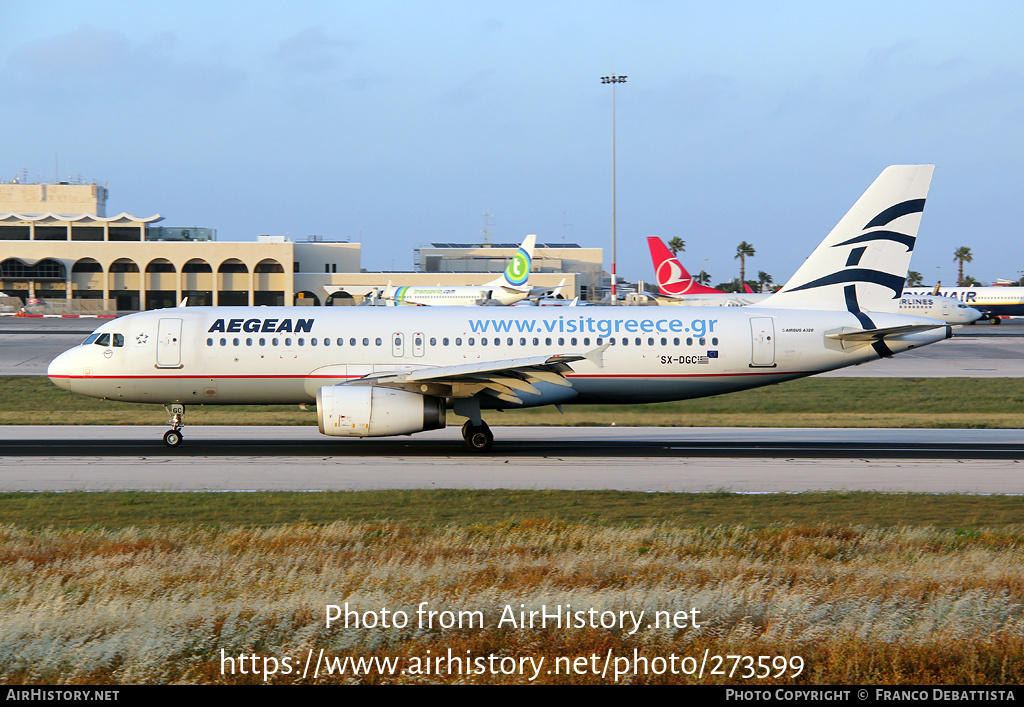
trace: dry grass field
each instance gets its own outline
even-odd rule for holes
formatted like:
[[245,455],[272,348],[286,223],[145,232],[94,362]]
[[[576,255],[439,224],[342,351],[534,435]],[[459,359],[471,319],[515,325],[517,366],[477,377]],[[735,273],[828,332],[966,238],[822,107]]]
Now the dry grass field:
[[[177,525],[142,529],[30,530],[0,525],[0,682],[7,683],[526,683],[726,683],[752,686],[782,683],[1021,684],[1024,679],[1024,530],[1020,526],[988,531],[874,528],[838,525],[687,528],[656,525],[634,529],[527,519],[519,522],[433,526],[388,522],[337,522],[326,525],[288,524],[261,529]],[[579,611],[644,613],[643,626],[631,635],[627,627],[531,628],[499,623],[506,605],[517,612],[567,604]],[[347,604],[367,621],[383,622],[383,610],[407,613],[406,627],[325,626],[326,606]],[[466,612],[464,626],[423,626],[416,613],[422,601],[433,611]],[[692,612],[674,627],[647,628],[655,612]],[[385,664],[344,663],[345,658],[396,661]]]
[[[335,494],[0,494],[0,596],[0,684],[283,683],[524,683],[867,684],[1016,685],[1024,683],[1024,516],[1021,497],[824,494],[771,495],[512,492],[497,490]],[[851,380],[812,379],[716,398],[648,406],[567,407],[565,417],[549,408],[505,413],[499,424],[745,426],[1023,427],[1024,394],[1017,379]],[[162,424],[163,409],[75,397],[40,379],[0,378],[0,424]],[[315,412],[283,407],[191,408],[189,424],[315,424]],[[589,616],[621,618],[610,625],[525,627],[504,621],[505,613],[566,607]],[[327,606],[347,604],[365,620],[392,621],[388,627],[325,625]],[[416,612],[421,606],[440,613],[426,626]],[[467,623],[441,626],[447,616]],[[640,629],[629,623],[642,612]]]

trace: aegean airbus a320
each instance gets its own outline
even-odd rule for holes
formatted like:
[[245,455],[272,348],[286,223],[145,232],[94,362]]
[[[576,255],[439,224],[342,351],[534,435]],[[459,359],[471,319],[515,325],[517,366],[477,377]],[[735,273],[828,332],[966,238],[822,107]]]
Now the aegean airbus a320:
[[940,320],[897,313],[932,174],[933,166],[887,167],[778,293],[746,307],[625,307],[554,308],[396,307],[392,308],[182,307],[137,313],[105,323],[78,346],[56,357],[47,375],[58,387],[92,397],[166,405],[173,416],[163,441],[171,447],[181,445],[184,408],[196,404],[316,404],[320,432],[337,438],[406,435],[445,427],[447,410],[467,418],[462,431],[467,446],[476,451],[490,450],[495,438],[483,418],[485,411],[550,405],[658,402],[702,397],[769,385],[890,356],[950,337],[950,327]]

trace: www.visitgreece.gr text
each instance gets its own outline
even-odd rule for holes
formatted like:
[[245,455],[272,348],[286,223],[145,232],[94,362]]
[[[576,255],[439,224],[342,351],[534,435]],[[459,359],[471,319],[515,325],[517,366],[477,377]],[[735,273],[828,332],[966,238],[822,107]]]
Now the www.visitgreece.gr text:
[[593,334],[601,336],[611,336],[615,334],[650,333],[688,333],[699,337],[715,333],[715,326],[719,320],[698,318],[687,321],[679,319],[606,319],[585,315],[577,316],[561,316],[548,320],[516,319],[468,319],[470,332],[479,334],[494,333],[506,333]]

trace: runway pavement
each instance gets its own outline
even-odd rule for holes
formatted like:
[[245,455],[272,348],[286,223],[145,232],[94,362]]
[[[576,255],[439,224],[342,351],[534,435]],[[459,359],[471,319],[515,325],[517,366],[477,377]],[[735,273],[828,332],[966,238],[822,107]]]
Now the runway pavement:
[[167,491],[340,490],[431,488],[602,489],[679,492],[726,491],[751,493],[844,490],[904,492],[1024,494],[1024,430],[889,430],[681,428],[495,428],[496,447],[484,457],[467,452],[456,429],[430,432],[407,438],[352,440],[324,438],[312,427],[218,427],[186,428],[183,446],[174,450],[162,446],[162,427],[7,427],[0,427],[4,462],[0,469],[0,491],[137,490]]

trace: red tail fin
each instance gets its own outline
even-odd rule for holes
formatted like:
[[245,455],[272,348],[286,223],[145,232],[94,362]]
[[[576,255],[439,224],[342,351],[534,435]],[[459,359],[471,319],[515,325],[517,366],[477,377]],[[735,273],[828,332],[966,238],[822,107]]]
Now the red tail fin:
[[744,291],[746,293],[753,293],[753,291],[747,283],[743,283]]
[[659,237],[650,235],[647,239],[655,271],[656,278],[661,294],[673,296],[699,294],[719,293],[722,291],[704,286],[696,282],[674,256]]

